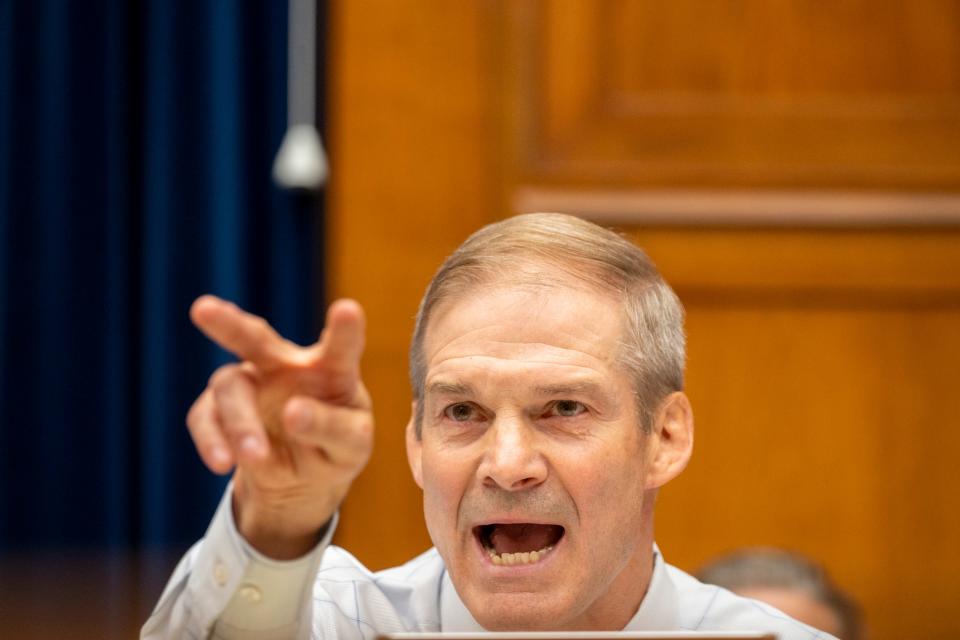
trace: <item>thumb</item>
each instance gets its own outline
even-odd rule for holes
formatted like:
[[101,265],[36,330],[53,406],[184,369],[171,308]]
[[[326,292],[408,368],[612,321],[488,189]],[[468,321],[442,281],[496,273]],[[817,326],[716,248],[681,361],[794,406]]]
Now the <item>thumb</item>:
[[355,300],[341,299],[332,303],[327,312],[326,321],[319,345],[319,365],[328,372],[337,376],[355,379],[359,377],[360,360],[365,346],[365,315],[362,307]]

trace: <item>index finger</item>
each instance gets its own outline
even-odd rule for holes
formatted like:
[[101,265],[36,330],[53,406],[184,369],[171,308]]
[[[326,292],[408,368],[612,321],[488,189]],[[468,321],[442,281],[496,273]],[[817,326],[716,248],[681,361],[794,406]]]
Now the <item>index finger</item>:
[[234,304],[211,295],[203,295],[191,305],[190,314],[192,322],[209,338],[242,359],[249,361],[264,371],[286,364],[297,355],[297,347],[280,336],[263,318],[244,311]]

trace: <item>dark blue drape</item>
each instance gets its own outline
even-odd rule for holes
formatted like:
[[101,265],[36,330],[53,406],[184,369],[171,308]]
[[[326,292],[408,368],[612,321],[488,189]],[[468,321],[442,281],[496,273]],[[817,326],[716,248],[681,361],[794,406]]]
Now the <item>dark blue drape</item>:
[[206,291],[221,295],[269,318],[286,336],[305,344],[316,336],[318,222],[315,201],[280,191],[270,183],[270,167],[286,122],[286,2],[144,1],[0,0],[0,433],[0,546],[9,547],[180,545],[201,535],[225,483],[201,466],[184,427],[184,415],[213,368],[228,358],[190,326],[187,313],[191,300]]

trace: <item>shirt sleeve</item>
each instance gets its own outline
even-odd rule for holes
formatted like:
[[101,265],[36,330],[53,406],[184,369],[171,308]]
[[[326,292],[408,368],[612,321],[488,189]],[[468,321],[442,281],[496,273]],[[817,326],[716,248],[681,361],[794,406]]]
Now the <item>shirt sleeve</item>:
[[309,638],[312,612],[312,588],[324,550],[329,546],[338,519],[335,515],[317,546],[303,557],[289,561],[277,561],[264,556],[251,547],[238,532],[232,515],[232,483],[227,489],[203,539],[191,548],[177,566],[154,611],[141,630],[141,638],[157,639],[172,638],[207,638],[251,640],[270,637]]

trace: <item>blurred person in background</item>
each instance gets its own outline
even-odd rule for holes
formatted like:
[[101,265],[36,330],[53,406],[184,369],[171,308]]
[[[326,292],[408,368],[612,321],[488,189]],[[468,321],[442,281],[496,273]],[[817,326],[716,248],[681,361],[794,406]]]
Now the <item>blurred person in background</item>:
[[833,582],[823,567],[798,553],[772,548],[750,548],[736,551],[710,562],[696,574],[701,581],[723,587],[739,595],[766,602],[792,617],[844,640],[861,640],[865,637],[859,605]]

